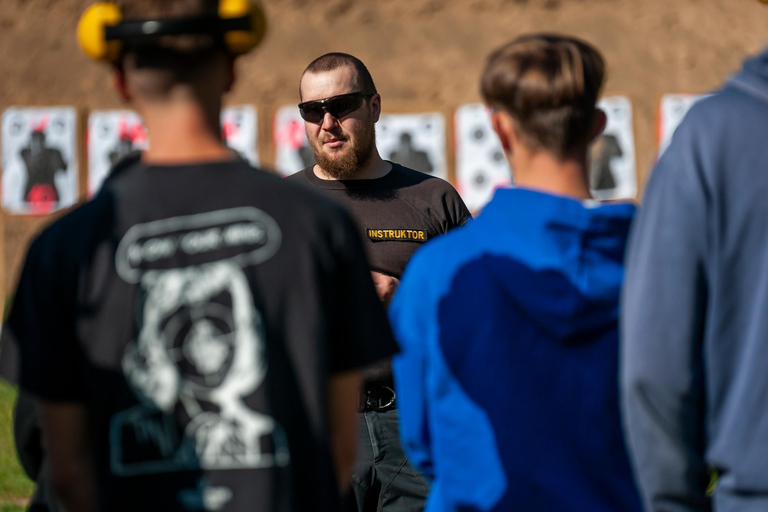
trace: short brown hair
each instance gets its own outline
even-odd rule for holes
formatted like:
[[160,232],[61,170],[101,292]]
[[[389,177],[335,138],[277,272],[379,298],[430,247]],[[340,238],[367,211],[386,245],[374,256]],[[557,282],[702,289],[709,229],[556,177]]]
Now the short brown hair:
[[488,59],[481,83],[482,96],[490,107],[506,110],[513,119],[524,143],[533,150],[546,150],[559,158],[589,143],[595,119],[595,105],[605,78],[605,63],[599,52],[591,45],[575,38],[548,34],[533,34],[520,37],[492,53]]
[[356,84],[358,91],[369,94],[376,94],[377,92],[375,84],[369,71],[361,60],[349,54],[337,52],[328,53],[317,58],[309,64],[302,74],[302,80],[304,75],[309,72],[314,74],[332,71],[342,67],[348,67],[354,71]]

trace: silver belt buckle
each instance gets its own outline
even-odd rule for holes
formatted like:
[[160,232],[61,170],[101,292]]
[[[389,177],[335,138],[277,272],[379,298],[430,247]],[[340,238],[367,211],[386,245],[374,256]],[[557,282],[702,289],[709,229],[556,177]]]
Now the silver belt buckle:
[[380,386],[384,389],[389,390],[392,394],[390,401],[386,404],[378,407],[382,409],[386,408],[394,404],[396,398],[396,394],[394,390],[392,388],[384,386]]

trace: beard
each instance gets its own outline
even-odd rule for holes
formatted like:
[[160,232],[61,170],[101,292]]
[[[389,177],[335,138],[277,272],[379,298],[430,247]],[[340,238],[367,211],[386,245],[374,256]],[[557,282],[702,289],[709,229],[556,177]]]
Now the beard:
[[337,180],[348,179],[352,177],[370,161],[375,145],[375,132],[374,123],[366,126],[365,130],[359,133],[352,139],[345,137],[346,142],[345,147],[341,151],[333,150],[329,152],[324,151],[323,142],[318,139],[310,141],[315,160],[321,169],[328,175]]

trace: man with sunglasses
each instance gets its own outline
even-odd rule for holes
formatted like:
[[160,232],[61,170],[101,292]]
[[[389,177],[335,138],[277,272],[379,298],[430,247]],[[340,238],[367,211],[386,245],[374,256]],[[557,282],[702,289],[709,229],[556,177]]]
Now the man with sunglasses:
[[[316,163],[289,178],[324,192],[347,207],[356,219],[362,231],[374,282],[382,302],[387,306],[395,290],[406,263],[413,253],[427,241],[467,221],[470,214],[457,192],[445,181],[382,159],[375,145],[375,125],[381,113],[381,98],[365,65],[358,58],[342,53],[330,53],[317,58],[304,71],[300,84],[301,103],[299,107]],[[358,457],[352,479],[353,500],[351,495],[348,509],[375,510],[380,503],[384,512],[422,510],[428,491],[427,483],[408,461],[399,440],[397,404],[390,361],[368,369],[365,375],[364,393],[361,399]]]

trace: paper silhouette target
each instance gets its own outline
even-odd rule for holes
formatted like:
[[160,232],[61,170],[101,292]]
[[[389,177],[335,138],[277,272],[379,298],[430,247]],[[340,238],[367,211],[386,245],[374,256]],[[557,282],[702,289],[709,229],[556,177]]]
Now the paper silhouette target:
[[445,134],[445,119],[440,113],[419,113],[417,114],[382,114],[376,126],[377,148],[382,158],[433,176],[447,179],[447,172],[445,154],[446,149]]
[[490,116],[484,104],[477,103],[463,105],[457,109],[454,117],[456,148],[456,173],[457,189],[471,212],[480,211],[492,197],[494,191],[497,187],[511,184],[513,180],[512,172],[499,141],[491,125]]
[[258,166],[260,162],[257,148],[258,132],[258,120],[256,108],[247,104],[242,106],[237,106],[227,107],[222,110],[221,117],[222,134],[228,146],[232,149],[236,151],[253,166]]
[[[442,115],[433,113],[422,114],[394,114],[382,115],[376,126],[377,148],[381,157],[432,175],[445,178],[447,174],[445,156],[445,121]],[[306,135],[304,122],[296,106],[285,106],[278,110],[274,122],[275,165],[278,171],[285,176],[293,174],[316,163]]]
[[[121,159],[132,152],[144,150],[149,147],[149,138],[141,118],[136,112],[125,110],[106,110],[92,112],[89,117],[88,134],[88,186],[89,196],[93,196],[98,190],[114,165]],[[254,106],[243,106],[225,107],[220,115],[222,136],[228,146],[253,165],[258,165],[259,161],[256,144],[257,138],[257,114]]]
[[90,198],[98,191],[114,165],[124,157],[134,152],[146,149],[148,145],[147,133],[138,114],[132,111],[124,110],[105,110],[90,112],[88,123],[88,192]]
[[673,94],[663,95],[660,106],[659,131],[659,156],[664,152],[671,142],[673,134],[692,106],[707,95]]
[[283,106],[276,113],[274,124],[275,166],[280,173],[285,176],[293,174],[315,163],[313,154],[306,135],[303,118],[302,120],[297,106]]
[[590,186],[593,197],[599,200],[607,200],[630,199],[636,197],[637,189],[635,151],[631,102],[627,97],[616,96],[602,99],[597,105],[607,114],[607,123],[604,132],[593,144],[591,152],[590,175]]
[[6,211],[15,214],[45,214],[74,205],[78,198],[78,186],[76,140],[76,110],[69,107],[53,107],[49,108],[8,108],[2,115],[2,204]]

